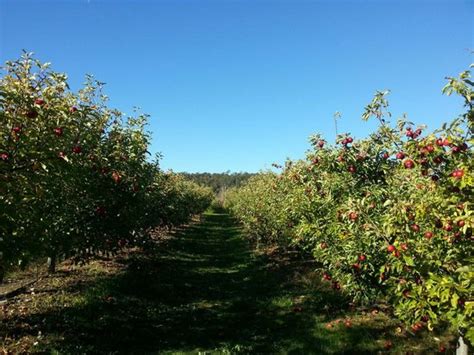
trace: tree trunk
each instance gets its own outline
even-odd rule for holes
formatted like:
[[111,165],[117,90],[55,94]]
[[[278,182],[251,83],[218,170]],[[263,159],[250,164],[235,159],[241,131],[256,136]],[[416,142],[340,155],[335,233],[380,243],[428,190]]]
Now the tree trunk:
[[464,341],[464,340],[462,336],[460,336],[458,340],[458,346],[456,351],[456,355],[468,355],[469,353],[467,344]]
[[56,263],[57,259],[55,251],[54,253],[50,254],[52,255],[48,257],[47,262],[48,269],[48,273],[51,274],[56,272]]
[[0,284],[2,284],[4,280],[5,273],[5,269],[3,265],[0,262]]

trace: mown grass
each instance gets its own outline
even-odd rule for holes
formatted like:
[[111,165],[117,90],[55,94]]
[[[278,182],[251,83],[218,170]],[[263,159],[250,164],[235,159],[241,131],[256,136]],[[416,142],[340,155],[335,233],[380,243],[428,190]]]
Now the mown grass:
[[[92,353],[120,354],[124,353],[201,354],[266,353],[277,354],[363,354],[389,351],[395,353],[436,353],[439,346],[431,334],[423,333],[415,337],[398,328],[397,321],[382,313],[349,311],[345,298],[319,281],[320,277],[296,262],[279,262],[265,255],[253,253],[233,220],[225,213],[208,212],[201,223],[189,227],[176,234],[166,246],[159,245],[145,252],[136,252],[107,263],[92,263],[87,267],[59,274],[39,285],[35,293],[19,297],[4,305],[1,335],[4,349],[15,352],[37,352],[65,354]],[[387,341],[393,346],[387,350]]]

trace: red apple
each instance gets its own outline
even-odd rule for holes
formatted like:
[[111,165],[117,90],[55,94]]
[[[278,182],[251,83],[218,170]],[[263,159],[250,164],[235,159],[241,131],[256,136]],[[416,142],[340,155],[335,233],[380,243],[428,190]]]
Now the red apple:
[[453,177],[457,179],[462,179],[462,178],[464,175],[464,170],[462,169],[458,169],[454,170],[452,174],[451,173],[452,177]]
[[35,104],[41,106],[45,104],[45,101],[42,99],[36,99],[34,102]]
[[387,251],[391,253],[395,251],[396,251],[396,247],[393,245],[388,245],[387,247]]
[[415,164],[413,160],[409,159],[408,159],[404,161],[404,166],[406,169],[410,169],[414,168]]
[[37,111],[33,109],[32,109],[28,111],[26,115],[29,118],[33,119],[37,117],[38,115]]
[[399,159],[400,160],[405,158],[405,154],[402,152],[398,152],[396,155],[396,159]]
[[56,127],[55,129],[54,127],[54,131],[53,129],[55,135],[58,136],[58,137],[63,135],[63,129],[60,127]]
[[427,231],[426,233],[425,231],[425,235],[424,233],[425,238],[430,239],[433,237],[433,233],[429,231]]
[[82,151],[82,147],[78,145],[74,146],[72,149],[73,153],[78,154],[80,154]]
[[356,168],[354,165],[350,165],[348,168],[348,171],[351,173],[355,173],[357,169]]
[[451,224],[446,224],[443,228],[444,230],[450,232],[448,231],[452,231],[453,228]]
[[113,171],[112,174],[112,178],[117,184],[121,182],[122,178],[120,174],[116,171]]

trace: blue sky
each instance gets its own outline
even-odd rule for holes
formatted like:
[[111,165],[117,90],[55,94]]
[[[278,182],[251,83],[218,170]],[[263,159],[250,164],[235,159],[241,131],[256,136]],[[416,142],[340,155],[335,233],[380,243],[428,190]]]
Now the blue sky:
[[55,70],[68,73],[72,89],[78,90],[87,72],[107,83],[106,92],[111,98],[110,105],[130,114],[134,105],[151,115],[150,129],[153,133],[152,152],[163,152],[162,168],[178,171],[256,171],[270,167],[271,163],[302,157],[309,146],[307,138],[312,132],[320,132],[330,139],[334,137],[333,112],[341,111],[340,131],[350,132],[357,137],[363,137],[373,129],[373,124],[360,121],[362,110],[377,89],[391,89],[391,110],[396,117],[406,112],[411,120],[436,128],[462,112],[461,100],[441,96],[445,75],[456,75],[473,61],[474,37],[474,0],[423,1],[411,0],[389,1],[300,1],[218,0],[172,1],[152,1],[84,0],[44,1],[0,0],[0,62],[19,57],[22,49],[35,52],[39,60],[52,62]]

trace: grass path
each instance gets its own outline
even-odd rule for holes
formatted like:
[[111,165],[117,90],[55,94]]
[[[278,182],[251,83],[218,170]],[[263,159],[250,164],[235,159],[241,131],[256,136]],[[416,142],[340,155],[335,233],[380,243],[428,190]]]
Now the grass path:
[[[270,353],[274,354],[373,353],[384,349],[384,341],[391,337],[396,350],[398,340],[392,336],[394,327],[385,315],[369,315],[353,319],[350,327],[334,321],[348,314],[340,298],[325,286],[306,279],[301,269],[287,264],[272,263],[270,259],[253,254],[232,219],[227,214],[207,213],[203,221],[180,232],[164,247],[155,249],[147,253],[138,253],[124,259],[122,271],[110,274],[101,270],[88,270],[94,276],[86,280],[71,283],[49,297],[46,292],[29,306],[33,311],[22,313],[18,311],[9,320],[10,336],[38,339],[35,347],[27,350],[63,353],[152,353],[175,354]],[[404,338],[400,346],[416,350],[423,342]],[[327,321],[333,321],[335,329],[326,329]],[[19,326],[26,323],[29,327]]]

